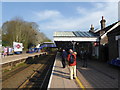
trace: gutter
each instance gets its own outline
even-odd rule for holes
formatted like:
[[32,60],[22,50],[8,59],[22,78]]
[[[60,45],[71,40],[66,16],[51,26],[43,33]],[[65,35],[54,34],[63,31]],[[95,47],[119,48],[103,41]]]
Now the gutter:
[[105,33],[99,37],[101,37],[102,40],[107,34],[108,33],[120,25],[120,22],[119,22],[117,23],[110,29]]

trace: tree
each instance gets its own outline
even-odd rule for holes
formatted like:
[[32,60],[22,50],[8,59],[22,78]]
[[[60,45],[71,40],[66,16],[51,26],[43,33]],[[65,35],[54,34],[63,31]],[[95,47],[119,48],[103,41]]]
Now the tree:
[[27,22],[22,19],[17,17],[17,18],[10,21],[5,22],[2,26],[2,35],[3,39],[2,37],[3,43],[2,41],[3,46],[13,46],[13,42],[18,42],[23,43],[25,51],[28,47],[31,47],[33,45],[38,45],[36,44],[46,41],[44,40],[49,40],[43,33],[39,32],[40,30],[39,31],[39,26],[34,22]]

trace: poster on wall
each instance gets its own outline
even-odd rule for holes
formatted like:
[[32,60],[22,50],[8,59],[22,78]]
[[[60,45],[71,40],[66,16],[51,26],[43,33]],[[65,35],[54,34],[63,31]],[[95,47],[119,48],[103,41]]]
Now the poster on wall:
[[15,52],[21,52],[23,49],[23,43],[13,42],[14,53]]

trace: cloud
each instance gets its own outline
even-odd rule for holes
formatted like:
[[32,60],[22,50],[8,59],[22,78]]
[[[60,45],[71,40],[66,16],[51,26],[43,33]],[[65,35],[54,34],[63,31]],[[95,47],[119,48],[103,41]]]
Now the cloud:
[[53,10],[46,10],[44,11],[38,12],[34,12],[35,16],[38,18],[39,18],[40,21],[49,20],[51,20],[62,17],[61,13],[59,11]]
[[82,20],[84,20],[88,21],[92,23],[95,23],[96,26],[96,23],[99,24],[101,23],[97,23],[101,18],[103,15],[107,21],[107,24],[110,24],[116,22],[118,15],[118,8],[117,4],[118,6],[117,2],[112,2],[114,3],[96,3],[94,4],[93,2],[93,7],[95,8],[88,8],[90,9],[84,8],[79,8],[80,9],[82,10],[79,10],[77,9],[78,13],[82,13],[84,17],[82,17]]
[[107,5],[104,3],[105,4],[101,3],[94,3],[96,4],[92,3],[92,9],[90,6],[86,7],[82,7],[80,6],[76,8],[77,13],[80,14],[85,15],[85,16],[94,12],[101,11],[101,9],[105,7]]
[[79,6],[79,7],[76,8],[78,14],[82,14],[83,15],[87,14],[88,10],[84,8]]
[[118,20],[120,20],[120,2],[119,0],[118,7]]
[[[118,17],[118,6],[117,2],[107,3],[109,2],[105,3],[94,3],[93,1],[91,8],[83,7],[76,7],[76,10],[75,10],[78,15],[69,17],[64,16],[64,13],[59,12],[61,11],[53,10],[47,10],[40,12],[36,14],[39,18],[39,22],[41,30],[48,35],[49,38],[52,38],[52,35],[54,31],[72,31],[81,30],[88,31],[90,27],[91,24],[93,24],[95,28],[100,28],[100,21],[102,16],[104,16],[107,22],[106,23],[107,25],[106,26],[111,24],[117,21]],[[43,23],[41,21],[44,20],[48,20],[48,21]],[[50,19],[52,21],[49,21]],[[49,32],[51,33],[48,33]]]
[[104,4],[102,3],[97,3],[93,5],[95,6],[94,7],[97,9],[100,9],[105,7],[106,6],[105,2]]

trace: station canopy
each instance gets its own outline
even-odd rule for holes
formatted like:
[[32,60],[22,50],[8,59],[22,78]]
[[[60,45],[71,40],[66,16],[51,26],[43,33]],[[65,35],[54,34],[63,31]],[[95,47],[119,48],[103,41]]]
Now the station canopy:
[[53,38],[54,36],[54,41],[73,41],[80,42],[78,41],[83,42],[94,42],[99,41],[99,39],[97,35],[90,32],[84,31],[62,31],[58,32],[54,32]]

